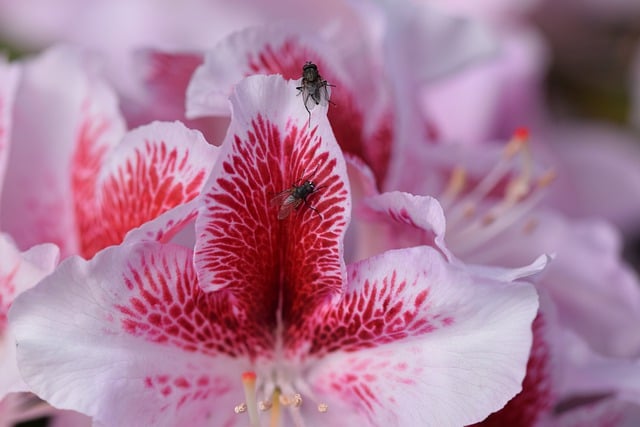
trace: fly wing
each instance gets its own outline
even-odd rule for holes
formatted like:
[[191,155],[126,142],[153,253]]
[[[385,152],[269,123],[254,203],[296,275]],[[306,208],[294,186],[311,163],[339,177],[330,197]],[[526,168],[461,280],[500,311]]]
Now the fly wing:
[[330,87],[326,81],[323,81],[322,84],[317,87],[315,94],[315,98],[316,104],[318,104],[326,107],[330,100],[331,91],[330,93]]
[[303,89],[303,95],[305,103],[306,108],[310,111],[317,105],[327,106],[329,101],[330,93],[329,87],[325,81],[317,84],[311,85]]
[[284,201],[279,210],[278,215],[278,220],[282,220],[286,218],[290,215],[292,211],[296,209],[301,205],[302,201],[301,199],[296,199],[291,196],[286,200]]
[[271,198],[270,202],[270,206],[280,206],[285,203],[286,200],[291,196],[293,189],[290,188],[283,191],[275,195],[275,196]]
[[279,221],[288,217],[292,211],[298,208],[302,201],[302,200],[294,197],[292,193],[294,189],[287,189],[273,197],[270,202],[271,206],[279,206],[278,216]]

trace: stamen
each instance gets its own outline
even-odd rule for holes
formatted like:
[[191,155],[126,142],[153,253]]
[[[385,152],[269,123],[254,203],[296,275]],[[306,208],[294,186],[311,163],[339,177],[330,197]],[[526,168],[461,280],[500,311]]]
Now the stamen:
[[[535,178],[534,173],[534,160],[528,146],[529,131],[524,127],[515,131],[512,138],[504,149],[503,156],[469,193],[457,200],[447,213],[448,220],[447,231],[449,244],[454,247],[458,255],[474,250],[524,217],[537,205],[544,195],[544,189],[552,183],[556,174],[552,169]],[[495,201],[485,199],[501,180],[507,180],[502,199]],[[522,163],[517,176],[513,177],[513,157],[518,153]],[[483,215],[474,220],[475,210],[483,208]],[[450,184],[445,193],[449,192]],[[453,175],[460,174],[454,171]],[[452,176],[452,182],[456,179]]]
[[270,427],[280,427],[281,412],[280,407],[281,409],[280,402],[280,389],[276,388],[273,393],[272,398],[272,408],[270,422]]
[[328,405],[325,403],[320,403],[319,405],[318,403],[317,410],[321,413],[326,413],[328,410]]
[[259,422],[258,408],[256,396],[256,373],[249,371],[242,374],[242,381],[244,388],[246,403],[245,408],[248,412],[251,427],[259,427],[260,423]]
[[236,406],[235,405],[234,411],[236,414],[240,414],[246,412],[247,408],[247,407],[246,403],[242,403]]
[[[492,189],[494,189],[501,179],[505,178],[511,169],[511,160],[514,155],[522,151],[526,146],[527,140],[522,137],[526,134],[522,131],[511,139],[504,149],[502,158],[467,195],[452,206],[443,205],[448,212],[447,218],[448,228],[453,227],[463,220],[467,219],[472,215],[480,201],[488,195]],[[525,156],[523,160],[523,176],[525,180],[529,178],[531,172],[529,166],[533,162]],[[458,179],[453,176],[461,173],[454,170],[452,173],[451,181]]]
[[464,168],[458,166],[453,169],[447,187],[444,191],[440,199],[440,203],[444,206],[447,206],[453,202],[453,201],[460,193],[464,189],[466,182],[466,172]]

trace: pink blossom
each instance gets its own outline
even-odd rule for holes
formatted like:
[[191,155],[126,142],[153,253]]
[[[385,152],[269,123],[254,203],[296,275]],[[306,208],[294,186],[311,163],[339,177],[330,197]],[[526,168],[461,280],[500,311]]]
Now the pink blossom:
[[153,123],[126,133],[114,93],[90,68],[84,56],[69,48],[54,48],[35,58],[15,66],[22,71],[10,121],[11,131],[9,158],[2,195],[1,225],[23,248],[42,242],[54,242],[60,246],[64,255],[76,253],[89,257],[102,248],[122,241],[127,232],[170,209],[193,199],[199,191],[217,155],[217,149],[208,145],[200,133],[187,129],[180,123]]
[[[132,241],[105,249],[89,261],[71,256],[51,275],[15,302],[10,317],[18,339],[18,358],[25,380],[39,395],[56,406],[85,412],[104,425],[258,425],[260,419],[273,417],[278,425],[283,407],[288,409],[289,425],[461,425],[477,422],[504,405],[519,389],[531,342],[531,322],[537,309],[537,298],[530,285],[512,281],[540,270],[540,264],[517,270],[470,268],[447,259],[437,247],[424,246],[392,251],[344,267],[342,240],[350,219],[351,199],[345,164],[321,105],[313,110],[311,127],[294,82],[275,76],[254,76],[239,82],[231,99],[232,121],[219,158],[205,187],[196,226],[195,254],[190,248],[169,243]],[[302,180],[313,180],[316,189],[286,219],[278,219],[279,206],[270,202],[279,192]]]
[[[619,236],[616,230],[602,221],[568,219],[542,205],[543,196],[552,176],[545,168],[537,167],[528,149],[525,131],[520,131],[502,152],[469,146],[462,149],[444,146],[432,147],[430,162],[423,167],[423,179],[414,173],[414,192],[437,195],[443,207],[433,198],[397,192],[376,195],[365,171],[352,168],[365,197],[360,204],[361,218],[371,222],[367,229],[361,224],[363,243],[359,247],[372,250],[353,254],[358,259],[389,248],[424,243],[446,246],[450,253],[469,263],[499,266],[515,266],[531,260],[540,252],[555,253],[554,260],[535,284],[545,301],[534,325],[534,344],[522,392],[503,409],[490,417],[484,425],[531,425],[535,419],[537,425],[579,425],[579,420],[591,416],[591,425],[610,425],[621,418],[627,401],[637,404],[637,357],[640,351],[640,336],[636,327],[640,314],[640,289],[637,278],[621,260]],[[434,212],[441,220],[424,223],[425,212]],[[581,358],[574,355],[578,341],[584,350]],[[576,336],[568,341],[565,336]]]
[[14,300],[19,294],[36,285],[39,280],[52,271],[57,263],[59,251],[54,245],[50,244],[39,245],[21,253],[7,235],[3,233],[0,237],[0,373],[0,425],[9,427],[16,423],[34,418],[55,414],[55,410],[31,394],[26,392],[28,388],[21,378],[16,361],[16,345],[14,335],[7,318],[8,312]]

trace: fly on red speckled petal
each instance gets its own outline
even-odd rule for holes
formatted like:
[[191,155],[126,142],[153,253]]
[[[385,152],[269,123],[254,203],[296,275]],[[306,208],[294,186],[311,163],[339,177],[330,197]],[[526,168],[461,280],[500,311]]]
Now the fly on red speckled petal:
[[297,210],[303,204],[318,214],[322,219],[322,216],[318,210],[310,204],[307,198],[311,195],[319,191],[322,187],[318,187],[314,182],[309,179],[311,176],[299,179],[296,184],[274,196],[271,200],[271,206],[279,206],[278,217],[279,220],[283,220],[289,216],[293,210]]
[[302,71],[302,76],[300,86],[297,87],[298,95],[302,94],[304,104],[305,108],[309,114],[309,127],[310,125],[311,110],[317,105],[321,105],[326,106],[330,101],[330,87],[336,87],[322,78],[318,70],[317,65],[309,61],[304,64]]

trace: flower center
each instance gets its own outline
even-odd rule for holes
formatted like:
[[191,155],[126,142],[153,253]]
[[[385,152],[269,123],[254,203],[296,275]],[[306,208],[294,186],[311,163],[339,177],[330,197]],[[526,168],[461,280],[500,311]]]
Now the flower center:
[[[267,380],[259,381],[255,372],[247,371],[242,374],[242,381],[246,400],[233,408],[236,414],[248,414],[251,427],[261,427],[260,412],[270,412],[269,419],[269,427],[278,427],[283,424],[282,415],[283,409],[287,409],[295,427],[305,427],[301,411],[304,401],[301,393],[295,390],[288,382],[284,382],[275,375],[273,380]],[[324,413],[328,411],[328,404],[316,402],[317,412]],[[305,390],[311,401],[315,401],[310,391]],[[308,389],[304,385],[300,389]]]
[[[452,171],[449,182],[440,199],[447,218],[447,242],[457,255],[463,256],[473,251],[520,220],[538,204],[555,178],[555,171],[548,169],[536,174],[534,170],[534,163],[528,142],[529,134],[527,129],[518,129],[505,147],[500,158],[492,168],[473,185],[469,181],[467,171],[462,167],[457,167]],[[535,226],[534,222],[526,223],[523,231],[530,232]],[[520,166],[516,166],[519,158]]]

